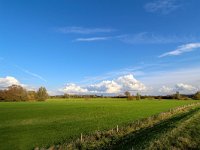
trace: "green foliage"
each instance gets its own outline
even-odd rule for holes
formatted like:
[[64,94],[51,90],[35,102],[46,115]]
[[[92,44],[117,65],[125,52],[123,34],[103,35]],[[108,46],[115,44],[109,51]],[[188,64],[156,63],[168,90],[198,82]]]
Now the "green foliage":
[[199,90],[196,94],[195,92],[193,99],[198,100],[200,100],[200,92]]
[[132,95],[131,97],[131,95],[127,97],[127,100],[134,100],[136,98]]
[[136,96],[136,100],[140,100],[141,98],[139,93],[137,93]]
[[27,100],[30,101],[35,101],[37,98],[37,93],[34,91],[28,91],[27,94]]
[[75,139],[79,138],[82,132],[83,135],[88,134],[97,130],[101,131],[107,129],[111,129],[117,125],[121,126],[129,123],[135,120],[151,116],[178,106],[185,105],[199,101],[172,101],[164,100],[161,102],[156,100],[130,101],[125,102],[123,98],[119,99],[111,98],[91,99],[91,101],[85,101],[83,97],[83,99],[67,99],[60,99],[48,100],[44,102],[36,103],[38,102],[22,102],[18,103],[14,102],[0,102],[0,150],[17,149],[32,149],[36,146],[40,147],[44,146],[48,146],[65,142]]
[[174,94],[174,99],[181,100],[181,96],[179,92],[177,91],[175,95]]
[[44,87],[40,87],[37,92],[37,100],[40,101],[44,101],[48,98],[48,94],[46,88]]
[[26,89],[19,85],[13,85],[3,90],[0,90],[0,101],[11,101],[15,102],[24,101],[36,101],[34,100],[42,101],[46,100],[48,97],[47,90],[43,87],[39,88],[39,91],[38,89],[37,93],[34,91],[27,91]]
[[127,90],[124,94],[126,97],[131,96],[131,93],[128,91]]
[[22,86],[18,85],[13,85],[9,87],[7,88],[9,89],[2,90],[0,96],[1,94],[1,99],[5,101],[26,101],[27,99],[27,93],[26,88],[25,90]]

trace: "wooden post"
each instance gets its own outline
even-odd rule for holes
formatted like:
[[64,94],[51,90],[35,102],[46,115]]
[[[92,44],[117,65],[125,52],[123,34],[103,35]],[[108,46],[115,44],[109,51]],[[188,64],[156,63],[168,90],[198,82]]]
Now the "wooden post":
[[118,124],[117,127],[117,133],[119,129],[118,128]]

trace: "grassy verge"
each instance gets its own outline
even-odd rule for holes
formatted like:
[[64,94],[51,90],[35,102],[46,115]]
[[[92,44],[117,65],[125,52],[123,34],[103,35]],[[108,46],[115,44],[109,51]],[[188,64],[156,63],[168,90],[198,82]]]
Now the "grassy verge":
[[180,107],[175,109],[171,109],[170,111],[149,117],[148,118],[135,121],[133,123],[117,128],[105,131],[97,131],[93,134],[87,135],[82,136],[78,139],[69,143],[64,144],[55,146],[51,146],[50,149],[132,149],[130,148],[139,149],[143,149],[153,141],[153,140],[174,127],[174,125],[192,116],[198,111],[199,111],[199,104],[191,104],[189,105]]
[[172,130],[163,135],[158,139],[153,142],[151,142],[149,148],[146,149],[150,149],[152,150],[156,149],[158,150],[169,149],[177,149],[175,150],[184,149],[200,149],[200,113],[198,110],[198,113],[197,113],[190,118],[183,122],[182,122],[179,124]]

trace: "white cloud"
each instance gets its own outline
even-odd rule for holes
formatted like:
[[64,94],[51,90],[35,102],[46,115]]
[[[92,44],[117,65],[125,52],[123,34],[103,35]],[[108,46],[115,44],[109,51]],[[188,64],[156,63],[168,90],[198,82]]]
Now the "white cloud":
[[155,0],[152,2],[150,2],[146,4],[145,5],[144,7],[147,12],[151,12],[152,13],[157,12],[163,14],[168,14],[177,9],[181,7],[181,5],[177,3],[177,0]]
[[24,84],[22,83],[14,77],[10,76],[7,76],[3,78],[0,78],[0,90],[2,89],[6,89],[10,86],[15,85],[23,86],[22,87],[30,91],[37,91],[38,88]]
[[199,89],[194,86],[187,84],[181,83],[179,83],[177,84],[172,87],[166,86],[162,86],[159,90],[160,93],[165,95],[166,94],[173,94],[178,91],[182,94],[191,94],[197,92],[195,91],[199,91],[197,90]]
[[122,76],[116,79],[115,81],[120,85],[121,85],[122,89],[121,87],[121,91],[131,91],[129,92],[134,91],[142,91],[146,90],[146,89],[145,85],[134,78],[132,74],[127,75],[123,76]]
[[176,91],[180,91],[181,93],[181,91],[186,92],[196,92],[197,90],[197,88],[191,85],[187,84],[180,83],[175,85],[175,89]]
[[134,78],[132,74],[128,75],[126,75],[118,77],[117,79],[101,81],[101,82],[94,84],[92,84],[82,87],[78,85],[73,84],[69,84],[64,88],[59,91],[61,91],[65,93],[74,94],[86,94],[90,93],[103,94],[118,94],[123,93],[126,91],[134,92],[137,91],[142,91],[146,90],[146,86]]
[[61,92],[71,94],[83,94],[88,92],[88,90],[79,86],[75,84],[71,83],[72,84],[67,84],[64,88],[59,90]]
[[159,90],[160,93],[167,94],[172,94],[174,92],[173,88],[165,86],[162,86]]
[[47,93],[48,91],[48,95],[53,96],[58,95],[60,95],[66,92],[61,91],[64,89],[61,90],[58,90],[48,89]]
[[148,76],[145,76],[139,79],[144,83],[150,85],[154,85],[154,87],[160,85],[174,85],[176,83],[183,83],[187,81],[188,84],[195,85],[199,84],[200,78],[199,73],[200,75],[200,68],[182,68],[184,69],[179,69],[168,71],[156,71],[148,74]]
[[118,93],[121,91],[121,85],[120,85],[114,81],[102,81],[102,82],[88,86],[88,90],[93,93],[105,93],[109,94]]
[[8,76],[4,78],[0,78],[0,89],[3,89],[8,87],[12,85],[24,85],[22,84],[15,78],[11,76]]
[[137,66],[139,67],[133,66],[117,70],[114,70],[98,76],[90,76],[84,77],[84,79],[79,83],[87,84],[94,83],[105,80],[113,80],[111,79],[116,78],[120,76],[123,76],[128,74],[132,74],[134,77],[144,75],[144,72],[140,70],[142,70],[147,67],[148,68],[153,66],[151,65],[155,65],[153,64],[142,64],[142,66]]
[[163,54],[158,57],[162,58],[160,57],[171,56],[175,56],[180,55],[187,52],[190,52],[198,48],[200,48],[200,43],[190,43],[188,44],[182,45],[178,47],[178,48],[174,50]]
[[115,31],[114,29],[108,28],[92,28],[76,27],[63,27],[55,29],[59,32],[66,34],[72,33],[77,34],[88,34],[103,33],[109,33]]
[[[185,67],[185,68],[167,71],[159,71],[149,72],[148,75],[144,76],[139,78],[141,82],[145,84],[148,87],[152,87],[154,88],[150,91],[147,91],[145,94],[155,95],[162,94],[162,91],[164,95],[169,93],[163,91],[168,91],[176,92],[175,85],[178,83],[182,83],[193,86],[194,87],[199,89],[200,78],[199,73],[200,75],[200,69],[199,67],[195,68],[189,68]],[[185,90],[183,91],[179,91],[184,94],[190,94],[194,92],[186,90]],[[163,85],[167,87],[163,89],[162,87]],[[167,89],[168,88],[170,89]],[[174,90],[171,90],[172,89]]]
[[92,37],[88,38],[78,38],[74,41],[84,42],[88,42],[97,41],[107,40],[111,37]]
[[[174,87],[179,87],[180,92],[183,94],[190,94],[195,92],[195,89],[200,89],[200,75],[199,77],[200,72],[200,68],[198,67],[191,68],[190,66],[182,68],[174,68],[169,70],[165,68],[171,68],[171,65],[174,65],[174,63],[170,64],[165,62],[164,63],[152,64],[142,64],[142,66],[135,67],[131,67],[118,70],[106,73],[99,76],[85,78],[83,81],[79,82],[80,87],[88,90],[88,93],[100,93],[104,94],[105,93],[122,94],[125,90],[131,91],[134,93],[139,92],[146,95],[156,95],[163,94],[163,95],[176,93],[177,89]],[[193,91],[188,89],[180,90],[181,83],[192,86]],[[136,73],[137,81],[135,78],[135,71],[140,73],[137,75]],[[139,72],[142,71],[142,73]]]

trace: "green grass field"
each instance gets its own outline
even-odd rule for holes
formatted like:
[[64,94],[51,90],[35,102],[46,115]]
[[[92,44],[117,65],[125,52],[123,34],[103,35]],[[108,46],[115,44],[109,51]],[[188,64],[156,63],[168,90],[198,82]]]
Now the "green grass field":
[[61,144],[72,139],[79,137],[81,133],[86,134],[94,132],[96,130],[101,130],[108,129],[116,127],[116,124],[120,126],[138,119],[144,118],[158,113],[163,112],[175,107],[195,102],[198,101],[183,101],[161,100],[162,101],[154,100],[128,101],[124,99],[92,99],[87,101],[83,99],[70,99],[65,99],[61,100],[49,100],[45,102],[0,102],[0,150],[13,149],[24,149],[22,150],[32,149],[37,146],[41,147],[44,146],[49,146],[55,144]]

